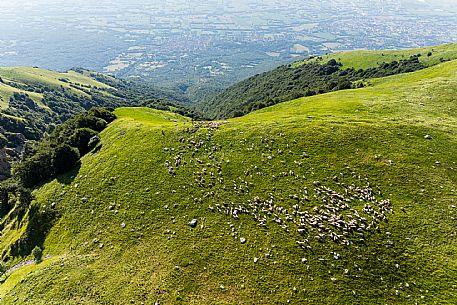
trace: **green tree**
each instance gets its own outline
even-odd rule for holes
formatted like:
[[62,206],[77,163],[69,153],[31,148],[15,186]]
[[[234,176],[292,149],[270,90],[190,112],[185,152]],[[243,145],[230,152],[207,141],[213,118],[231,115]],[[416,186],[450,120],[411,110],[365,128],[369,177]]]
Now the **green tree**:
[[55,150],[52,157],[52,163],[55,174],[62,174],[72,169],[78,161],[80,157],[80,155],[77,149],[66,144],[60,144]]
[[79,129],[80,128],[89,128],[99,132],[103,130],[106,126],[108,122],[103,119],[99,118],[92,115],[84,114],[86,115],[81,115],[76,118],[75,122]]
[[116,116],[112,112],[105,108],[92,108],[88,113],[96,117],[104,120],[108,123],[110,123],[116,119]]
[[32,250],[32,254],[34,258],[34,260],[36,263],[40,263],[42,261],[42,257],[43,251],[39,246],[34,246],[36,247]]
[[16,164],[13,168],[13,175],[19,178],[22,183],[25,187],[31,187],[45,181],[51,177],[53,173],[52,158],[52,152],[49,147],[45,150],[43,149],[28,159]]
[[0,149],[1,149],[7,146],[8,142],[8,140],[1,132],[0,135]]
[[7,268],[6,264],[2,261],[0,261],[0,277],[1,277],[6,273],[7,269]]
[[89,128],[80,128],[75,130],[73,134],[70,138],[69,143],[71,146],[76,147],[79,151],[80,155],[84,155],[88,152],[94,147],[90,145],[89,144],[90,140],[99,133]]

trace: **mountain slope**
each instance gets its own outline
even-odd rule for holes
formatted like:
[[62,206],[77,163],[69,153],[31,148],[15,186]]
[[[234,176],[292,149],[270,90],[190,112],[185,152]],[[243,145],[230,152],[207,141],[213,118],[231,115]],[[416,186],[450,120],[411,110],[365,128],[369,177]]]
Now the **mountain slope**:
[[332,53],[326,55],[305,60],[295,63],[295,67],[305,63],[318,61],[319,62],[326,62],[333,59],[339,62],[341,62],[344,68],[365,69],[374,68],[383,63],[403,60],[415,55],[421,54],[420,61],[426,66],[432,66],[440,63],[444,61],[452,60],[457,58],[457,47],[455,43],[453,44],[448,44],[414,49],[398,50],[384,50],[380,51],[362,50],[346,52]]
[[[285,304],[386,304],[456,304],[457,254],[455,222],[457,215],[455,194],[457,183],[455,157],[457,118],[456,100],[457,82],[457,60],[412,73],[372,80],[370,87],[335,92],[282,103],[227,122],[195,125],[179,115],[148,109],[121,108],[116,111],[118,119],[102,132],[102,148],[85,156],[80,167],[67,175],[44,185],[35,192],[36,200],[33,204],[43,213],[57,212],[59,216],[44,243],[45,253],[49,258],[39,265],[25,266],[11,272],[0,287],[0,295],[4,304],[142,304],[215,304]],[[8,246],[20,238],[28,219],[27,215],[12,227],[4,228],[0,237],[4,258],[8,255]],[[10,267],[26,258],[9,257]],[[343,221],[339,228],[334,217]]]
[[[59,124],[76,114],[95,106],[111,106],[130,105],[118,96],[118,90],[110,85],[98,81],[89,75],[72,71],[61,73],[35,68],[21,67],[7,68],[3,66],[0,70],[0,138],[4,139],[0,144],[0,180],[9,176],[10,164],[13,160],[18,160],[28,141],[40,139],[43,135],[51,131]],[[109,79],[113,84],[115,79]]]
[[66,72],[56,72],[36,68],[24,67],[2,68],[0,70],[0,181],[10,175],[10,162],[20,159],[26,144],[39,139],[54,130],[56,126],[64,122],[73,116],[94,107],[106,107],[133,106],[140,104],[150,107],[174,111],[192,116],[198,116],[198,114],[188,111],[186,107],[181,105],[182,99],[150,85],[117,79],[109,76],[81,69],[77,69]]
[[450,44],[441,46],[398,51],[356,51],[330,54],[325,56],[312,58],[288,65],[281,66],[271,71],[251,77],[227,89],[221,93],[197,105],[211,116],[217,118],[236,117],[258,109],[303,96],[309,96],[334,91],[360,87],[365,85],[365,80],[416,71],[452,59],[457,59],[457,44]]

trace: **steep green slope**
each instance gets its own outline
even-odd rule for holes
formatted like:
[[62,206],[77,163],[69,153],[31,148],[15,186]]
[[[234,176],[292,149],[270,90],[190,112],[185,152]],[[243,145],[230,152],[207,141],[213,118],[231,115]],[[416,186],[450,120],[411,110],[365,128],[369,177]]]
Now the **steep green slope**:
[[247,79],[227,89],[221,93],[200,103],[199,107],[214,118],[223,118],[240,116],[255,110],[300,97],[314,95],[334,91],[360,87],[364,85],[365,80],[416,71],[452,59],[457,59],[457,44],[446,45],[419,49],[414,49],[399,51],[356,51],[330,54],[326,56],[316,57],[288,65],[281,66],[271,71]]
[[[52,211],[61,214],[45,241],[45,255],[51,256],[40,265],[22,267],[10,273],[0,288],[3,304],[155,304],[286,304],[456,304],[457,270],[456,219],[456,127],[457,60],[416,72],[374,80],[371,87],[329,93],[280,104],[225,123],[192,125],[188,120],[175,114],[147,109],[120,108],[116,112],[118,119],[102,132],[102,149],[85,156],[79,169],[45,185],[35,192],[37,207],[44,213]],[[14,227],[4,228],[0,240],[3,249],[20,237],[28,215]],[[21,259],[12,257],[9,262],[10,268]],[[197,220],[195,227],[188,225],[193,218]]]
[[404,60],[414,55],[421,54],[420,61],[427,66],[432,66],[445,61],[452,60],[457,58],[457,44],[447,44],[435,46],[414,49],[400,50],[384,50],[380,51],[364,50],[345,52],[333,53],[322,56],[309,59],[295,63],[295,66],[299,66],[306,63],[313,62],[325,62],[334,59],[342,63],[344,68],[365,69],[374,68],[383,63]]
[[50,90],[35,90],[34,85],[44,88],[58,90],[62,90],[62,87],[70,91],[75,94],[87,97],[89,96],[83,87],[92,87],[96,89],[115,89],[105,84],[97,81],[90,77],[71,71],[62,73],[30,67],[0,67],[0,77],[2,81],[0,84],[0,98],[2,102],[2,108],[6,108],[10,99],[15,91],[17,93],[26,92],[31,95],[33,100],[39,104],[43,98],[43,93]]

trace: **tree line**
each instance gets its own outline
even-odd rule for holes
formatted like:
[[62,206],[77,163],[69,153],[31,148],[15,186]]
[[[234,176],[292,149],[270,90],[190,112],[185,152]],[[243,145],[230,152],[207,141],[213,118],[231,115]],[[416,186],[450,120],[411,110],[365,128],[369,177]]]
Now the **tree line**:
[[351,68],[343,69],[342,64],[333,59],[325,63],[315,61],[306,63],[297,67],[291,64],[281,66],[271,71],[256,75],[237,84],[227,89],[222,93],[203,102],[200,106],[203,112],[212,118],[225,118],[241,116],[250,112],[256,110],[282,102],[306,96],[311,96],[328,92],[356,88],[364,86],[364,80],[420,70],[426,67],[419,61],[420,53],[407,59],[381,64],[377,67],[366,69],[357,69]]

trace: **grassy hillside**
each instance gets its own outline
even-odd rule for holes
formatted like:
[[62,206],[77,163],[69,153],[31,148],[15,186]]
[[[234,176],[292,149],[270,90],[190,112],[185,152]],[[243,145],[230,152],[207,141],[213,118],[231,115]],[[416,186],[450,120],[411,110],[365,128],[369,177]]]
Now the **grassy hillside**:
[[[457,115],[456,101],[457,81],[457,61],[450,61],[417,72],[373,80],[370,87],[329,93],[279,104],[227,122],[195,125],[177,114],[148,109],[121,108],[116,111],[118,119],[102,132],[102,148],[85,156],[80,167],[35,191],[35,205],[43,213],[51,212],[60,214],[44,243],[46,259],[41,264],[22,267],[10,273],[0,288],[0,296],[3,304],[234,304],[456,304],[457,288],[456,201],[457,177],[456,173]],[[12,227],[3,229],[0,242],[7,257],[8,244],[17,239],[27,222],[27,215]],[[27,258],[10,257],[9,267]]]
[[310,96],[328,92],[360,87],[366,80],[416,71],[448,60],[457,59],[457,44],[446,45],[426,48],[397,51],[356,51],[332,54],[320,57],[316,57],[288,65],[281,66],[271,71],[254,76],[226,89],[221,93],[200,103],[200,107],[213,118],[224,118],[240,116],[256,110],[282,102],[305,96]]
[[[106,107],[135,106],[140,104],[144,106],[177,112],[191,116],[199,116],[195,112],[189,111],[173,96],[148,84],[138,84],[82,69],[77,69],[61,73],[37,68],[25,67],[16,67],[10,68],[0,67],[0,139],[6,138],[6,145],[0,140],[0,155],[7,155],[7,158],[0,158],[0,181],[8,176],[10,171],[10,163],[18,158],[24,149],[25,145],[31,141],[38,140],[71,117],[94,107]],[[163,102],[162,98],[168,100]]]
[[[38,85],[42,87],[47,87],[56,90],[61,90],[62,87],[75,94],[80,95],[85,97],[89,97],[88,92],[82,89],[85,87],[92,87],[95,89],[115,89],[108,85],[100,82],[88,76],[72,71],[65,72],[61,73],[42,69],[27,67],[0,67],[0,76],[4,82],[0,84],[0,93],[2,104],[2,108],[7,108],[10,97],[15,93],[27,92],[36,103],[40,103],[43,97],[43,93],[38,93],[28,89],[33,89],[34,85]],[[18,85],[17,88],[4,83],[11,83]]]
[[373,68],[383,63],[397,61],[406,59],[414,55],[421,54],[420,61],[427,66],[432,66],[442,62],[443,61],[452,60],[457,58],[457,44],[447,44],[435,46],[414,49],[400,50],[384,50],[380,51],[362,50],[346,52],[332,53],[327,55],[298,62],[294,65],[297,67],[305,63],[314,62],[327,62],[332,59],[334,59],[342,63],[344,68],[364,69]]

